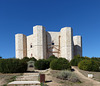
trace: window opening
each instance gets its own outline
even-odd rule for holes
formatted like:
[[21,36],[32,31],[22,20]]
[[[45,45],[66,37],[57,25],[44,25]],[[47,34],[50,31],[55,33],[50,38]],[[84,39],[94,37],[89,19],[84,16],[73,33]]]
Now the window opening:
[[52,45],[54,45],[54,41],[52,41]]
[[32,44],[31,42],[30,48],[32,48]]
[[54,45],[54,43],[51,44]]

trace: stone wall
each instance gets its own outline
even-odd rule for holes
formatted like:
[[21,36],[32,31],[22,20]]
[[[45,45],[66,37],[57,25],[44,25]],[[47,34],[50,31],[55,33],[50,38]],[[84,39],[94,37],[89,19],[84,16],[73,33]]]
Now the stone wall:
[[34,42],[34,38],[33,34],[28,36],[27,37],[27,57],[31,58],[29,57],[35,57],[35,52],[34,54],[35,50],[34,52],[34,45],[35,47]]
[[59,36],[60,36],[60,32],[47,32],[47,51],[48,57],[52,55],[54,55],[58,57],[59,57],[60,53],[60,52],[59,49],[60,51],[59,44],[60,41]]

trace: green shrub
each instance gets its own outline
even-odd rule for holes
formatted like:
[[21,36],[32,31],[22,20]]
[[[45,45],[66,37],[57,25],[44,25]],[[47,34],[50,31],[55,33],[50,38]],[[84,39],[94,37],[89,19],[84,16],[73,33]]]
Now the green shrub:
[[81,61],[78,65],[79,68],[83,70],[90,71],[100,71],[100,70],[99,66],[100,68],[99,62],[98,62],[94,60],[90,60],[84,59],[86,60]]
[[92,57],[91,60],[96,60],[94,61],[100,62],[100,58],[94,57]]
[[100,68],[100,58],[94,57],[93,57],[90,59],[96,61],[99,65]]
[[79,68],[83,70],[87,70],[85,71],[89,70],[90,72],[91,68],[91,61],[89,60],[85,60],[81,61],[78,65]]
[[49,68],[49,63],[50,65],[49,61],[48,61],[44,59],[41,59],[35,62],[35,68],[40,70],[44,70]]
[[58,78],[64,80],[68,80],[72,82],[79,82],[81,81],[77,78],[79,77],[74,76],[76,75],[70,71],[61,71],[57,73],[56,76]]
[[78,58],[73,58],[70,62],[72,66],[78,66],[78,63],[84,59]]
[[69,61],[64,58],[60,58],[53,60],[50,64],[50,68],[54,70],[59,70],[70,69],[71,67],[70,63],[69,62]]
[[47,59],[49,62],[50,62],[54,60],[55,59],[59,59],[53,55],[51,56]]
[[74,56],[74,57],[70,62],[72,66],[77,66],[79,62],[83,60],[85,58],[81,57],[79,56],[81,55],[78,55]]
[[27,63],[27,62],[31,60],[32,61],[37,61],[34,57],[28,58],[30,57],[23,57],[25,58],[21,59],[22,61]]
[[32,61],[36,61],[38,60],[33,57],[30,57],[32,58],[28,58]]
[[26,71],[27,69],[27,64],[21,60],[17,59],[1,59],[0,62],[0,72],[3,73],[21,73]]
[[80,55],[78,55],[74,56],[74,57],[70,62],[72,66],[78,66],[78,63],[83,60],[85,59],[90,60],[90,58],[85,56],[86,57],[80,57]]
[[30,61],[29,57],[23,57],[25,58],[21,59],[23,62],[27,62]]
[[92,59],[86,56],[82,58],[89,60]]

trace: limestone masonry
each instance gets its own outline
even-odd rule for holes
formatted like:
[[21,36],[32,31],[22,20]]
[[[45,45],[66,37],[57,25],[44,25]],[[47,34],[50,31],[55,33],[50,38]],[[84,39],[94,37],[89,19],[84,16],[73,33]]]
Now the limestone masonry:
[[48,58],[52,55],[54,55],[59,58],[60,57],[65,58],[69,60],[71,60],[72,59],[74,55],[78,55],[82,56],[82,37],[80,36],[73,36],[73,31],[71,27],[65,27],[60,30],[60,32],[50,32],[45,31],[45,27],[44,27],[40,25],[37,25],[33,27],[33,34],[28,36],[26,36],[23,34],[16,34],[15,37],[16,57],[17,58],[21,59],[25,57],[30,57],[28,58],[35,57],[37,59],[44,59]]

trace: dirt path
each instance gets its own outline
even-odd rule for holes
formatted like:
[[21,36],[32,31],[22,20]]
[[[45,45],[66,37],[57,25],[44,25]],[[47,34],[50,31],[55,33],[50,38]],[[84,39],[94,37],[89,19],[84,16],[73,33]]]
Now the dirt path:
[[75,70],[74,73],[75,73],[86,83],[91,83],[92,86],[100,86],[100,82],[96,81],[85,76],[81,73],[74,67],[71,67]]

